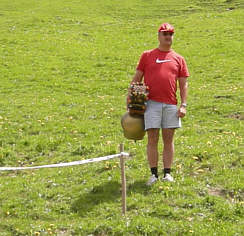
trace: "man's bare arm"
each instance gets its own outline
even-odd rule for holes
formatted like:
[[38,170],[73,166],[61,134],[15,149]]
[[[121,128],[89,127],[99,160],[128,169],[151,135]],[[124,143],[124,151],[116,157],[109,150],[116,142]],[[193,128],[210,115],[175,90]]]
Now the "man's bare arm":
[[131,82],[131,83],[136,82],[141,82],[143,77],[143,72],[139,70],[136,70],[136,72]]
[[183,77],[178,79],[179,83],[180,94],[181,100],[181,105],[178,111],[178,116],[182,118],[183,117],[185,116],[186,112],[186,107],[187,106],[183,105],[187,103],[187,96],[188,86],[187,77]]
[[187,94],[188,86],[187,77],[181,77],[183,78],[179,78],[179,86],[180,90],[181,104],[184,103],[186,104],[187,102]]

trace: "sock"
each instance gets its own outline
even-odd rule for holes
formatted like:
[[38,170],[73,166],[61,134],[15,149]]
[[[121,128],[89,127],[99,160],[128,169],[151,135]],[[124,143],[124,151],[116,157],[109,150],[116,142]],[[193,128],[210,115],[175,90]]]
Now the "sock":
[[152,167],[151,170],[152,175],[155,175],[156,178],[158,178],[158,168],[156,167]]
[[164,171],[164,178],[168,172],[169,175],[171,171],[171,168],[164,168],[163,173]]

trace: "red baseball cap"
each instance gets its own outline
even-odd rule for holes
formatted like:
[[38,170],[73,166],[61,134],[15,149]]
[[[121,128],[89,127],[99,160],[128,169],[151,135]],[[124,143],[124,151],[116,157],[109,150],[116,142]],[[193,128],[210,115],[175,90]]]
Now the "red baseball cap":
[[174,33],[174,27],[168,23],[163,23],[158,30],[158,32],[170,32]]

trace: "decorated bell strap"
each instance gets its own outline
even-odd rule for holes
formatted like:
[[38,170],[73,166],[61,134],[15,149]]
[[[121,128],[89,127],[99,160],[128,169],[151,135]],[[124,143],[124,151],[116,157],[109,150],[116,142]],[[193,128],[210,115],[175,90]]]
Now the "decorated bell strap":
[[149,89],[144,83],[140,82],[134,82],[130,85],[129,94],[129,101],[128,106],[130,115],[131,114],[142,114],[145,112],[146,108],[146,103],[148,99],[148,91]]

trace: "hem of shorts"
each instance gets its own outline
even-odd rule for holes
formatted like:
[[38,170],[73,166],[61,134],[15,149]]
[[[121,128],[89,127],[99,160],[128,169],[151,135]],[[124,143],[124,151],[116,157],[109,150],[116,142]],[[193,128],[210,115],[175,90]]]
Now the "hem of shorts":
[[181,128],[183,126],[171,126],[169,127],[161,127],[164,128]]
[[144,129],[145,131],[149,129],[161,129],[161,127],[149,127]]

